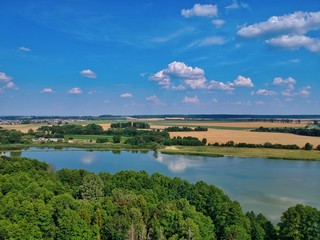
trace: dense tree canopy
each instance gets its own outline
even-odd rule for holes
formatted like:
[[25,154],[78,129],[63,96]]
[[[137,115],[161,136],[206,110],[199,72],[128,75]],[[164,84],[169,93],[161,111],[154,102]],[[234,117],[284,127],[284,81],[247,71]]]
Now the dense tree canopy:
[[114,174],[103,172],[97,175],[84,170],[75,170],[63,169],[56,172],[45,163],[25,158],[18,158],[0,157],[0,239],[268,239],[320,239],[320,213],[316,208],[300,205],[290,208],[282,215],[278,233],[274,227],[263,215],[250,212],[244,215],[238,202],[232,201],[217,187],[201,182],[191,184],[179,178],[172,179],[157,173],[149,175],[145,172],[124,171]]

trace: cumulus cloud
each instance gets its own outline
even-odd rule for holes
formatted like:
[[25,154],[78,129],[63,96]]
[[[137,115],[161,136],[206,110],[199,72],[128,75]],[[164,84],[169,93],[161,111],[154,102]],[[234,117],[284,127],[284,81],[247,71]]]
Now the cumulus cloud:
[[198,79],[191,79],[185,80],[185,84],[191,88],[194,89],[202,89],[206,88],[206,80],[205,78],[202,78]]
[[240,28],[237,32],[237,34],[243,37],[250,38],[259,37],[264,35],[273,34],[281,34],[285,33],[296,34],[301,35],[306,33],[311,30],[320,29],[320,12],[305,12],[299,11],[292,14],[285,15],[281,16],[274,16],[270,17],[267,21],[262,22]]
[[294,85],[296,84],[296,80],[291,77],[289,77],[285,79],[284,79],[280,77],[275,77],[273,81],[273,85],[281,86],[285,86],[289,89],[294,89]]
[[8,82],[12,80],[12,77],[9,76],[5,74],[7,73],[1,72],[0,73],[0,83],[1,81],[4,82]]
[[89,69],[85,70],[83,70],[79,73],[83,76],[89,78],[96,78],[97,77],[96,73]]
[[213,80],[209,82],[208,89],[210,90],[215,89],[217,90],[232,91],[234,90],[234,85],[231,83],[225,83]]
[[146,100],[151,102],[155,105],[166,105],[162,102],[161,101],[156,95],[150,95],[152,96],[148,96],[146,99]]
[[13,82],[11,81],[12,82],[7,82],[6,87],[7,88],[13,89],[17,89],[17,88]]
[[123,98],[129,98],[134,96],[130,93],[124,93],[119,96]]
[[217,16],[218,12],[218,9],[216,5],[208,4],[203,5],[199,4],[195,4],[192,9],[182,9],[181,11],[181,15],[187,18],[196,16],[199,17],[213,17]]
[[250,78],[248,78],[244,77],[240,75],[235,79],[233,84],[236,86],[247,87],[252,87],[254,86]]
[[272,96],[276,95],[276,92],[264,89],[260,89],[255,92],[252,92],[251,95],[257,95],[268,96]]
[[[160,71],[153,75],[151,75],[149,79],[158,83],[158,85],[164,88],[173,88],[171,89],[178,88],[172,84],[172,79],[177,79],[181,81],[191,80],[195,80],[204,79],[204,75],[205,73],[203,69],[196,67],[187,66],[186,64],[182,62],[178,62],[174,61],[168,65],[168,67]],[[189,84],[191,84],[190,81]]]
[[70,89],[68,92],[69,94],[76,95],[82,94],[82,90],[78,87],[77,87]]
[[191,103],[196,104],[200,102],[199,98],[195,95],[194,97],[187,97],[186,95],[182,101],[184,103]]
[[297,92],[297,96],[298,95],[305,97],[308,97],[311,93],[311,87],[309,86],[305,87],[304,87]]
[[306,36],[300,35],[283,35],[278,37],[277,37],[266,40],[266,43],[272,46],[291,50],[295,50],[300,48],[303,47],[312,52],[320,53],[320,39],[312,38]]
[[26,47],[21,47],[20,46],[19,51],[26,52],[31,52],[31,49],[30,49]]
[[215,19],[210,22],[217,28],[221,28],[220,27],[225,24],[225,21],[222,19]]
[[53,93],[53,89],[51,88],[44,88],[44,90],[43,88],[41,92],[44,93]]

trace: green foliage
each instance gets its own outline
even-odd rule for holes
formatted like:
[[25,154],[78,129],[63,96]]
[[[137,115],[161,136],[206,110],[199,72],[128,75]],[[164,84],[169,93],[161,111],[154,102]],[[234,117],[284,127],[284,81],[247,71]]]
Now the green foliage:
[[111,123],[110,128],[114,129],[127,128],[132,128],[130,127],[137,129],[150,129],[150,125],[148,123],[142,122],[133,122],[135,123],[129,122],[118,122],[116,123]]
[[288,127],[280,128],[268,128],[260,127],[251,131],[262,132],[275,132],[286,133],[290,133],[299,135],[310,136],[315,136],[320,137],[320,129],[318,128],[286,128]]
[[22,133],[20,131],[14,130],[10,130],[0,129],[0,144],[9,144],[22,143],[26,142],[22,139]]
[[312,150],[313,149],[313,145],[309,143],[306,143],[304,147],[305,150]]
[[108,142],[108,138],[104,138],[100,137],[96,139],[96,143],[104,143]]
[[171,132],[183,132],[200,131],[208,131],[208,128],[204,127],[200,127],[200,126],[194,128],[186,127],[170,126],[172,127],[168,127],[164,129],[164,131]]
[[120,143],[121,141],[121,136],[115,135],[117,136],[113,136],[113,142],[116,143]]
[[288,209],[283,215],[279,224],[279,238],[272,224],[262,214],[256,215],[252,211],[244,215],[238,202],[232,201],[217,187],[201,182],[192,184],[179,178],[172,179],[157,173],[150,176],[145,172],[123,171],[113,175],[109,173],[102,173],[98,175],[82,170],[76,170],[62,169],[54,173],[46,163],[24,158],[18,158],[0,157],[0,239],[200,239],[266,239],[320,239],[320,212],[315,208],[299,205]]
[[279,224],[279,240],[286,239],[306,239],[311,240],[316,239],[320,239],[320,212],[315,208],[308,206],[304,206],[300,204],[290,208],[284,212],[281,218],[281,222]]
[[37,131],[35,134],[36,137],[59,137],[63,138],[63,136],[67,134],[84,135],[99,135],[103,133],[103,128],[99,125],[93,123],[84,126],[80,125],[71,124],[59,125],[47,126],[43,126],[37,129]]

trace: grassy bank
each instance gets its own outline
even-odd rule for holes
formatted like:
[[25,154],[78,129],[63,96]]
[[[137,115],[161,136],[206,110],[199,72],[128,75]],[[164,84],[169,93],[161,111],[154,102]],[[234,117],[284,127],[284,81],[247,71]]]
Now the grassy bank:
[[279,159],[302,160],[309,160],[320,161],[320,151],[312,150],[313,151],[299,150],[276,149],[260,148],[246,148],[224,147],[202,146],[200,147],[196,146],[192,147],[179,146],[172,148],[173,147],[161,149],[161,153],[170,154],[196,155],[203,156],[220,156],[243,157],[264,158],[275,159]]

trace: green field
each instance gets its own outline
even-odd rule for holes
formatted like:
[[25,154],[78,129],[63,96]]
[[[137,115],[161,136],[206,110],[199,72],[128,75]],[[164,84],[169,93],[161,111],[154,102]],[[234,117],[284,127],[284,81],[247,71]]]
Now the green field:
[[199,146],[201,147],[196,146],[192,147],[178,146],[177,147],[164,149],[160,150],[162,153],[171,154],[197,155],[206,156],[219,156],[242,157],[262,158],[277,159],[281,159],[304,160],[309,160],[320,161],[320,151],[312,150],[313,151],[299,150],[276,149],[262,148],[237,148],[233,147]]

